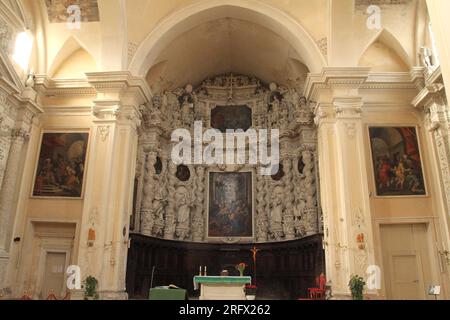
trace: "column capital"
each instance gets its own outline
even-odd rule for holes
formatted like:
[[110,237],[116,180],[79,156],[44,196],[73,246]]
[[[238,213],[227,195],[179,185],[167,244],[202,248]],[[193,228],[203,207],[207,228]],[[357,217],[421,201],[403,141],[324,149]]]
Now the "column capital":
[[118,100],[94,100],[94,105],[92,108],[92,114],[95,118],[94,123],[98,123],[101,124],[114,122],[124,124],[130,124],[133,128],[137,129],[141,124],[142,115],[138,108],[133,106],[125,106]]
[[16,128],[12,130],[11,134],[12,140],[18,140],[25,141],[29,140],[30,136],[29,132],[25,130],[22,128]]
[[362,117],[362,113],[363,101],[361,97],[339,97],[333,99],[333,104],[335,112],[336,119],[359,119]]
[[333,115],[334,113],[332,104],[321,103],[317,103],[313,109],[314,118],[314,122],[316,126],[320,126],[322,123],[329,122],[334,122]]

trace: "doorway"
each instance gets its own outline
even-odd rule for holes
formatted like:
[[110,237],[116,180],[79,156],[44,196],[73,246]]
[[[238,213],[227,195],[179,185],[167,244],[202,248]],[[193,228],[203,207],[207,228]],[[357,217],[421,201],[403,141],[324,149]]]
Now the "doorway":
[[428,224],[395,224],[391,225],[381,225],[380,228],[384,275],[387,300],[424,300],[428,298],[427,289],[431,283],[432,277],[431,273],[428,231]]
[[45,259],[45,265],[44,276],[41,294],[41,299],[45,299],[52,293],[59,297],[64,295],[65,268],[67,255],[63,252],[47,252]]

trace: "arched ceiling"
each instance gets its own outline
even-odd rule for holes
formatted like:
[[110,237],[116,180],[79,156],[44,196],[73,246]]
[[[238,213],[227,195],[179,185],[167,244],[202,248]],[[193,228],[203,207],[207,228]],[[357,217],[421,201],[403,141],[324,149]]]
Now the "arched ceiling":
[[276,82],[280,84],[285,84],[289,81],[305,78],[308,70],[290,44],[277,34],[261,25],[251,22],[234,18],[220,18],[196,26],[180,35],[163,49],[148,72],[147,79],[154,90],[175,88],[189,83],[197,85],[206,78],[219,74],[232,72],[238,74],[253,75],[266,82]]

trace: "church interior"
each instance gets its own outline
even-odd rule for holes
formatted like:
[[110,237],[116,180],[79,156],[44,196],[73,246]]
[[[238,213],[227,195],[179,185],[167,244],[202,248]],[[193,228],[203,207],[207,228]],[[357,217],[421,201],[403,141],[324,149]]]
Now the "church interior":
[[[446,16],[450,9],[449,0],[0,0],[0,299],[117,300],[163,298],[182,291],[182,298],[212,300],[240,299],[283,300],[357,299],[384,300],[446,300],[450,298],[450,81],[450,27]],[[190,137],[182,142],[182,162],[176,160],[177,131]],[[268,158],[277,160],[276,168],[267,174]]]

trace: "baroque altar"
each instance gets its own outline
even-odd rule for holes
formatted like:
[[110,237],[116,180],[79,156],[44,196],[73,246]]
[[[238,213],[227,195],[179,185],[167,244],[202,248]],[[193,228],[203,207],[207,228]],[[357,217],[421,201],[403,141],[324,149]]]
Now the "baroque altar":
[[[299,94],[303,89],[301,85],[290,87],[274,84],[266,84],[254,77],[229,74],[207,79],[195,89],[190,85],[172,90],[167,90],[155,95],[149,104],[141,107],[144,124],[140,130],[135,189],[135,205],[132,224],[132,232],[163,239],[193,242],[214,242],[237,243],[274,242],[298,239],[323,232],[320,206],[318,200],[317,135],[313,119],[312,104]],[[226,129],[240,129],[245,133],[253,129],[279,129],[280,166],[277,172],[268,176],[259,174],[260,165],[247,162],[229,164],[223,163],[207,164],[203,162],[191,164],[174,164],[171,152],[176,143],[171,141],[173,131],[181,128],[188,131],[193,138],[200,133],[193,128],[200,122],[202,126],[200,135],[212,128],[224,133]],[[227,215],[227,219],[215,219],[214,214],[220,211],[222,202],[226,204],[226,199],[233,208],[233,215]],[[246,139],[244,148],[250,158],[250,139]],[[234,230],[231,223],[241,226],[244,221],[248,227]],[[232,152],[237,153],[239,146],[232,146]],[[224,154],[230,146],[223,146]],[[197,152],[192,147],[192,156]]]

